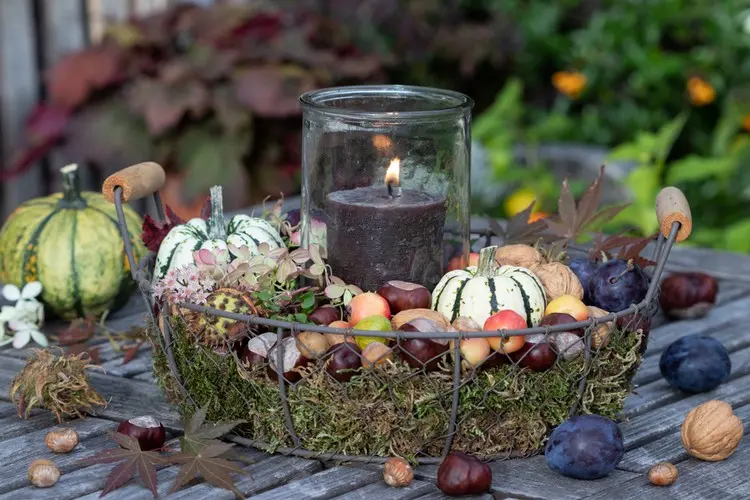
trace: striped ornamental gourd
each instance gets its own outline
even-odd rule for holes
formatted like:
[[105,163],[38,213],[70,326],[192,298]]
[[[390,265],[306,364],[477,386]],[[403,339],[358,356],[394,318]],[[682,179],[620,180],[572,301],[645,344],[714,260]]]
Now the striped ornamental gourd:
[[[46,307],[46,311],[64,319],[71,319],[88,315],[100,316],[106,311],[113,311],[125,304],[133,293],[136,283],[132,280],[114,205],[106,200],[102,194],[94,192],[81,192],[77,164],[62,167],[63,191],[44,197],[30,200],[20,205],[10,216],[0,231],[0,282],[21,287],[29,281],[39,281],[43,286],[41,298]],[[132,208],[125,206],[124,210],[136,262],[147,253],[140,237],[142,219]]]
[[481,325],[493,314],[501,310],[513,310],[525,319],[528,327],[536,326],[541,321],[546,305],[546,297],[543,285],[537,276],[527,268],[512,266],[498,266],[495,261],[496,245],[481,249],[478,266],[471,266],[465,269],[451,271],[444,275],[433,292],[432,308],[440,312],[452,322],[460,316],[469,317]]

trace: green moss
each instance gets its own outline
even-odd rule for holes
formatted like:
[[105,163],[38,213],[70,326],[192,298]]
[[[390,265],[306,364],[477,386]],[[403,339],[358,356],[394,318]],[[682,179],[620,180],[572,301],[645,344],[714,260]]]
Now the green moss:
[[[371,455],[397,455],[411,458],[422,455],[438,456],[442,451],[448,429],[452,400],[452,371],[448,368],[425,376],[397,361],[377,370],[366,371],[344,384],[332,380],[320,366],[312,365],[304,369],[302,381],[287,389],[291,418],[302,447],[313,451]],[[641,340],[640,335],[614,332],[608,346],[593,354],[582,399],[578,393],[579,382],[585,371],[583,358],[565,363],[545,372],[537,373],[507,365],[462,374],[458,412],[458,425],[452,448],[487,458],[511,452],[532,454],[542,447],[550,429],[563,421],[575,406],[578,413],[594,413],[613,418],[621,409],[630,389],[630,377],[640,361],[639,351]],[[239,366],[234,355],[221,356],[190,341],[184,325],[176,321],[173,348],[180,377],[196,404],[208,407],[208,420],[246,419],[249,423],[240,430],[247,437],[269,443],[273,447],[294,445],[287,431],[277,383],[267,378],[265,367],[257,366],[249,369]],[[187,413],[192,413],[192,405],[183,398],[168,368],[165,355],[157,348],[155,352],[155,374],[169,397]]]

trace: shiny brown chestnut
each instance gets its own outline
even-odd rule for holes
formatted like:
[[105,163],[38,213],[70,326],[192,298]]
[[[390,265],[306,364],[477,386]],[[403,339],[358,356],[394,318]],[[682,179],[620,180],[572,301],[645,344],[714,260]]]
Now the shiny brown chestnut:
[[388,282],[381,286],[377,293],[386,299],[389,304],[392,314],[396,314],[401,311],[413,309],[429,309],[431,306],[431,294],[429,290],[422,285],[402,281],[394,280]]
[[[400,340],[400,358],[410,366],[414,368],[423,369],[427,371],[434,371],[438,369],[440,360],[449,348],[448,342],[443,342],[437,341],[427,338],[413,338]],[[445,328],[440,325],[436,322],[425,318],[417,318],[402,325],[398,330],[408,332],[428,332],[445,331]]]
[[118,425],[117,432],[121,434],[126,435],[137,440],[140,446],[141,450],[146,451],[158,449],[163,447],[166,440],[166,435],[165,430],[162,424],[152,416],[142,416],[123,421]]
[[240,358],[243,364],[250,366],[258,364],[262,364],[267,362],[268,354],[269,351],[276,342],[277,338],[277,334],[272,332],[265,332],[248,340],[242,351]]
[[[552,326],[564,324],[578,322],[575,318],[569,314],[565,313],[551,313],[544,316],[540,321],[539,326]],[[584,328],[576,328],[568,330],[568,331],[580,337],[584,336]]]
[[317,308],[307,316],[311,323],[318,325],[330,325],[332,322],[341,320],[341,314],[339,309],[332,306],[326,305]]
[[659,302],[662,309],[669,317],[680,319],[691,319],[705,316],[715,304],[718,291],[718,280],[712,276],[701,272],[680,272],[671,275],[662,281]]
[[531,335],[526,337],[526,342],[522,348],[510,354],[511,359],[522,367],[528,368],[537,372],[542,372],[547,370],[554,366],[558,356],[554,346],[547,342],[543,334]]
[[448,496],[478,495],[489,491],[492,481],[492,472],[489,466],[473,456],[460,452],[455,452],[448,455],[440,464],[437,474],[437,487]]
[[326,354],[326,371],[336,380],[342,382],[348,382],[358,371],[362,364],[361,355],[361,350],[357,344],[348,342],[334,345],[329,348]]

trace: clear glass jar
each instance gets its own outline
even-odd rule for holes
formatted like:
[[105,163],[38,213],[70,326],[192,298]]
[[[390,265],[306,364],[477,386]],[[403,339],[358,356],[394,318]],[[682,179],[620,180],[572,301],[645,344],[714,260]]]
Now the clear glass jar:
[[316,90],[300,96],[303,112],[303,172],[301,218],[302,246],[307,247],[316,237],[315,228],[321,228],[324,222],[328,260],[334,275],[367,291],[374,291],[391,279],[421,284],[432,290],[445,270],[444,254],[447,249],[467,265],[470,240],[470,125],[473,100],[458,92],[413,86],[353,86]]

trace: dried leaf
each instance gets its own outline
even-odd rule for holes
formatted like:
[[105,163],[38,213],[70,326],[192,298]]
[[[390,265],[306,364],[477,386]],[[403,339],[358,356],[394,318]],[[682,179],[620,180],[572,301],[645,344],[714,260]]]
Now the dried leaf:
[[144,342],[140,341],[125,350],[123,357],[123,361],[122,364],[124,365],[128,363],[134,359],[137,354],[138,350]]
[[153,451],[142,451],[137,440],[129,436],[112,431],[108,431],[109,436],[122,448],[104,450],[78,462],[79,465],[89,465],[113,463],[123,461],[118,466],[112,469],[106,480],[100,497],[124,485],[138,473],[143,484],[152,492],[154,496],[158,498],[156,466],[168,463],[168,459]]
[[531,244],[540,240],[545,241],[550,240],[545,233],[548,228],[546,220],[539,220],[529,223],[529,218],[533,209],[533,202],[527,208],[510,218],[504,228],[495,220],[489,219],[488,223],[490,228],[494,234],[502,238],[504,244],[513,244],[518,243]]
[[189,453],[180,453],[170,457],[170,462],[182,465],[171,490],[173,492],[177,491],[191,480],[200,475],[207,482],[213,486],[231,491],[239,498],[245,497],[236,487],[234,481],[229,474],[234,473],[250,476],[250,472],[236,466],[228,460],[218,457],[229,450],[233,444],[229,443],[216,443],[205,448],[197,455]]
[[567,179],[565,179],[562,184],[562,188],[559,196],[558,205],[558,214],[563,224],[570,228],[575,228],[578,222],[576,214],[577,213],[575,200],[570,189],[569,184]]
[[58,342],[62,345],[70,345],[83,343],[90,339],[95,332],[96,326],[96,321],[91,318],[79,318],[74,320],[63,330],[59,331]]

